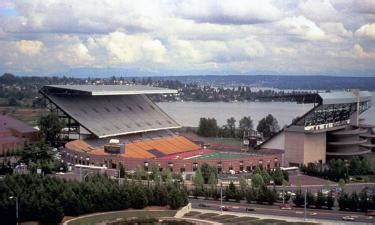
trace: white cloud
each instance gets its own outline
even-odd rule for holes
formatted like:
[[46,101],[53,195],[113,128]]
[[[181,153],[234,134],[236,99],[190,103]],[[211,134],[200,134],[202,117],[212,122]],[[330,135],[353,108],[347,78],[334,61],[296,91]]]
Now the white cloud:
[[330,0],[309,0],[305,1],[301,1],[299,8],[305,17],[315,21],[322,21],[320,22],[327,21],[325,22],[334,21],[338,21],[339,17],[339,13],[337,11],[331,3]]
[[355,33],[357,36],[366,38],[373,39],[375,40],[375,23],[370,23],[372,24],[366,24],[360,27]]
[[19,0],[9,1],[0,2],[0,7],[10,8],[14,11],[12,16],[0,15],[0,72],[13,71],[34,71],[35,75],[42,71],[50,72],[63,71],[82,67],[119,68],[135,68],[162,74],[166,71],[217,73],[250,73],[260,71],[270,71],[270,73],[323,73],[327,71],[345,72],[346,69],[353,71],[375,71],[373,65],[369,62],[373,54],[372,43],[374,39],[375,5],[374,0],[288,0],[284,1],[266,0],[259,1],[237,0],[180,0],[128,0],[94,0],[90,1],[60,0],[37,0],[29,1]]
[[266,0],[258,1],[236,0],[237,1],[225,0],[218,1],[214,0],[201,1],[203,0],[186,0],[178,4],[176,14],[181,13],[183,17],[192,19],[198,22],[205,22],[223,24],[253,24],[278,20],[282,14],[277,8],[272,5],[270,1]]
[[166,62],[166,56],[165,58],[166,49],[160,40],[154,39],[149,37],[145,35],[129,35],[123,32],[118,31],[96,38],[90,38],[88,42],[89,49],[97,53],[102,54],[107,54],[108,58],[107,59],[109,64],[116,65],[127,64],[143,62],[154,63],[162,63]]
[[282,28],[283,28],[286,33],[294,35],[302,39],[307,40],[314,41],[325,40],[327,37],[324,31],[319,28],[314,22],[308,19],[303,16],[296,16],[292,17],[288,17],[278,22],[278,25]]
[[371,60],[375,59],[375,52],[367,51],[364,50],[361,45],[357,44],[354,47],[354,51],[357,56],[358,57],[362,59],[373,59]]
[[40,53],[43,47],[43,43],[39,41],[32,41],[26,40],[22,40],[17,42],[16,41],[16,46],[19,52],[25,55],[32,56],[34,56]]

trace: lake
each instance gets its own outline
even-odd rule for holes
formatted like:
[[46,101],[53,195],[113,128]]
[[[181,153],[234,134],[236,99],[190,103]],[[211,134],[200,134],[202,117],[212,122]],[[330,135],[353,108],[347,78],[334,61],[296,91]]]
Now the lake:
[[[313,107],[313,104],[299,104],[292,102],[159,102],[158,105],[168,114],[183,126],[192,126],[197,127],[199,123],[199,119],[202,117],[216,118],[218,125],[225,125],[227,119],[233,116],[237,122],[237,127],[240,119],[245,116],[251,116],[255,128],[258,123],[258,121],[270,113],[278,120],[280,128],[290,123],[294,118],[302,115]],[[370,123],[375,123],[375,92],[372,92],[372,105],[374,106],[364,113],[360,116],[364,118]]]

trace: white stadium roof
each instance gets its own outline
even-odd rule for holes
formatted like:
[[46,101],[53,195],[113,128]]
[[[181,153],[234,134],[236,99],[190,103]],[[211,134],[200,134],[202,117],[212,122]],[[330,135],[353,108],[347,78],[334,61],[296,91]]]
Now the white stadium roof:
[[[356,95],[352,92],[346,91],[336,91],[338,92],[333,92],[319,93],[319,96],[322,98],[323,102],[321,102],[325,105],[332,104],[345,104],[356,103],[357,99]],[[359,91],[360,102],[372,101],[371,100],[371,93],[367,91]]]
[[57,91],[66,91],[67,93],[71,91],[78,93],[95,96],[112,95],[127,95],[150,94],[176,94],[177,90],[168,89],[149,86],[141,85],[47,85],[42,88]]

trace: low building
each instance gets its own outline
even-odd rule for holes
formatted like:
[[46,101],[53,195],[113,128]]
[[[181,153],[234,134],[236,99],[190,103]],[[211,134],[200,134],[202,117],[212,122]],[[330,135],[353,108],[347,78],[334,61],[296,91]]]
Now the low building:
[[23,122],[6,115],[0,115],[0,155],[3,155],[10,151],[23,146],[25,143],[34,142],[38,140],[38,131],[34,128],[28,125]]

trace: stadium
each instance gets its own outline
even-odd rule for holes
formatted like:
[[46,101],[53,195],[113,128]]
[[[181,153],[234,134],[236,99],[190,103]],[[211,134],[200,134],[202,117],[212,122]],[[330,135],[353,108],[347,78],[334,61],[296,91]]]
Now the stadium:
[[180,134],[176,130],[182,127],[146,96],[148,95],[178,94],[176,90],[137,85],[48,85],[41,88],[40,92],[47,101],[47,108],[58,115],[59,119],[64,120],[66,126],[62,135],[69,139],[62,152],[63,159],[74,164],[101,166],[113,169],[124,168],[128,171],[141,167],[148,171],[154,165],[158,167],[160,171],[168,169],[174,172],[192,172],[204,163],[217,167],[219,172],[225,173],[242,172],[252,171],[258,165],[271,169],[282,164],[282,155],[280,150],[255,153],[238,153],[218,151],[204,147],[201,143],[195,142]]
[[269,139],[264,142],[258,147],[264,149],[278,149],[284,152],[284,165],[289,166],[294,166],[311,163],[323,163],[332,158],[339,158],[346,159],[357,156],[361,157],[375,150],[375,135],[374,131],[375,125],[369,124],[360,119],[360,114],[371,108],[371,94],[366,91],[345,91],[341,92],[336,92],[318,93],[315,97],[314,107],[302,116],[297,118],[288,126]]

